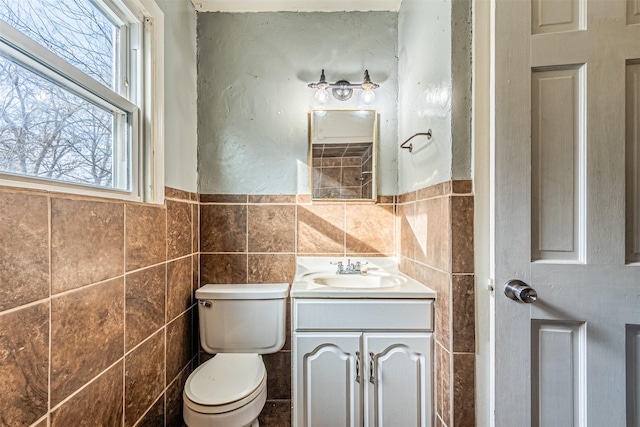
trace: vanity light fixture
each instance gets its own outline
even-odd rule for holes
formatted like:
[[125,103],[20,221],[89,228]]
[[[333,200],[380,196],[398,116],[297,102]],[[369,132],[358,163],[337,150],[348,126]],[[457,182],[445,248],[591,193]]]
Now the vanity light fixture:
[[379,85],[371,81],[368,70],[364,70],[364,79],[363,83],[351,83],[346,80],[340,80],[334,83],[327,82],[325,76],[323,68],[320,79],[317,83],[310,83],[307,85],[311,88],[317,89],[315,96],[316,100],[320,103],[324,103],[328,101],[329,97],[329,88],[334,98],[341,101],[347,101],[352,97],[354,89],[362,89],[361,99],[366,104],[372,103],[375,98],[375,94],[373,90],[379,87]]

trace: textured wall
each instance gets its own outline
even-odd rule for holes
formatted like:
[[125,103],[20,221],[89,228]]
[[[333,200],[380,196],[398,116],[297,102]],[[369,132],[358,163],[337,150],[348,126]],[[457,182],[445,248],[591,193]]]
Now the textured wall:
[[401,149],[398,154],[399,174],[399,194],[409,192],[452,179],[471,179],[470,111],[471,107],[471,7],[468,1],[427,2],[419,0],[404,0],[399,13],[398,36],[399,62],[399,143],[416,133],[432,129],[434,137],[430,141],[421,135],[413,140],[413,152]]
[[389,12],[344,13],[198,13],[198,92],[199,192],[215,194],[286,194],[309,193],[307,162],[308,136],[307,112],[319,106],[308,83],[319,79],[321,69],[325,68],[328,81],[343,79],[360,82],[365,69],[369,70],[372,80],[381,84],[374,104],[367,106],[359,101],[359,92],[348,102],[331,101],[323,108],[360,109],[377,109],[380,116],[379,194],[388,195],[397,193],[397,14]]
[[164,13],[165,71],[165,180],[167,186],[191,192],[197,192],[197,140],[196,45],[196,13],[193,6],[189,0],[155,0]]

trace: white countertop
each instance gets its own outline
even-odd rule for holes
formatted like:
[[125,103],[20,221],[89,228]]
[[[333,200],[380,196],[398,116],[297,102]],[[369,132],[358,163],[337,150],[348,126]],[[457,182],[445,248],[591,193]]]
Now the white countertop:
[[[402,298],[412,299],[423,298],[436,298],[436,292],[432,289],[399,271],[396,258],[388,257],[357,257],[351,258],[351,262],[366,262],[365,266],[371,274],[382,273],[400,277],[400,284],[394,286],[375,288],[343,288],[318,284],[311,278],[313,273],[322,273],[329,276],[336,274],[337,267],[329,262],[341,261],[346,265],[347,257],[297,257],[296,272],[290,293],[291,298],[391,298],[395,299]],[[352,275],[356,281],[358,275]]]

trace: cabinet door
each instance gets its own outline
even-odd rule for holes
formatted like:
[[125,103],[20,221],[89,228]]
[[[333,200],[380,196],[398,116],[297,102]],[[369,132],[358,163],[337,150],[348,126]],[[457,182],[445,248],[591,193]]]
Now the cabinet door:
[[364,359],[367,363],[364,393],[364,407],[365,427],[390,427],[428,427],[432,425],[432,334],[428,333],[420,334],[416,333],[406,334],[399,333],[387,334],[373,334],[364,334],[363,347]]
[[294,333],[294,352],[293,356],[295,393],[294,400],[294,427],[360,427],[362,422],[362,380],[358,378],[360,342],[361,333]]

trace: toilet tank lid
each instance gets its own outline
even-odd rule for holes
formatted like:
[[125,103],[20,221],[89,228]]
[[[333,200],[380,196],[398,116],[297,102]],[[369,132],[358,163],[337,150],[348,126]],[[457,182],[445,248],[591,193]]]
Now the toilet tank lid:
[[287,298],[289,287],[288,283],[267,283],[265,284],[207,284],[196,290],[196,298],[200,300],[217,299],[278,299]]

